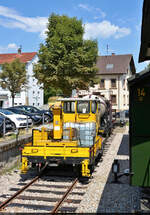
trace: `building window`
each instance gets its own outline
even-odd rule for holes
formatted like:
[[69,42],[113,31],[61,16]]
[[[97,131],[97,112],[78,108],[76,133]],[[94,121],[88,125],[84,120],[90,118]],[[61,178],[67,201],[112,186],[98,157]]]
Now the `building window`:
[[116,88],[116,79],[111,79],[111,88]]
[[38,102],[38,107],[40,105]]
[[116,105],[116,95],[111,95],[111,101],[113,105]]
[[123,102],[125,107],[125,94],[123,97]]
[[122,83],[122,87],[125,91],[125,80],[124,79]]
[[16,93],[16,97],[21,97],[21,93]]
[[33,95],[35,92],[36,91],[33,91]]
[[33,102],[33,107],[35,105]]
[[100,88],[103,89],[105,88],[105,79],[101,79],[100,82]]

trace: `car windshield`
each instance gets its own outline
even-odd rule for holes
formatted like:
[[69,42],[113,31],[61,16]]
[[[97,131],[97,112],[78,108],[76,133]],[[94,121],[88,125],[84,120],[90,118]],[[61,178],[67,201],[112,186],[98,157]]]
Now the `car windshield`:
[[29,107],[31,106],[27,107],[29,106],[25,107],[25,110],[31,113],[35,113],[40,111],[38,109],[34,107]]
[[21,114],[25,112],[26,111],[18,109],[12,108],[14,109],[8,109],[11,111],[18,114]]
[[21,112],[19,113],[23,114],[21,113],[25,114],[29,114],[30,113],[25,110],[23,110],[15,109],[19,112],[17,113]]
[[7,110],[1,109],[0,108],[0,112],[6,115],[12,115],[14,113],[12,112]]
[[34,110],[39,111],[40,111],[40,107],[39,109],[35,107],[33,107]]

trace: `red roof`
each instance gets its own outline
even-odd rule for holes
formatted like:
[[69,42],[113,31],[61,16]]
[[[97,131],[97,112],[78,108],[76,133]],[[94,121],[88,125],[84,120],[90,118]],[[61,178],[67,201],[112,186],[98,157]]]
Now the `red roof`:
[[22,53],[20,54],[16,53],[4,54],[0,54],[0,64],[6,63],[10,63],[11,62],[17,58],[23,63],[27,63],[27,62],[32,60],[37,53],[38,52],[30,52],[28,53]]

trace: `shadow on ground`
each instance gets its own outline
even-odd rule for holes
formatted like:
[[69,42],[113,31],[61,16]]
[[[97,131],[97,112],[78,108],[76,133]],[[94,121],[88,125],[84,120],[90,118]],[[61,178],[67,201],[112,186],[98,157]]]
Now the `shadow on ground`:
[[[106,183],[97,209],[97,213],[129,213],[140,210],[140,195],[139,188],[137,187],[131,187],[129,184],[129,177],[127,176],[122,176],[122,177],[118,179],[119,183],[113,183],[114,179],[114,175],[113,174],[111,169]],[[119,159],[118,161],[120,165],[120,172],[124,172],[122,171],[129,168],[129,160],[124,158],[124,155],[129,155],[129,135],[123,135],[123,136],[119,149],[115,158],[115,160],[119,154]],[[120,157],[123,156],[122,158]]]

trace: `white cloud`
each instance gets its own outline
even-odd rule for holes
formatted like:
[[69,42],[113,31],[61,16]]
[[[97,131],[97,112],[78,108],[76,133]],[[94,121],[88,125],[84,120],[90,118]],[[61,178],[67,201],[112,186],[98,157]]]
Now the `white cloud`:
[[7,47],[9,48],[7,49],[18,49],[18,47],[15,43],[11,43],[10,44],[9,43]]
[[78,7],[83,9],[89,12],[91,12],[95,14],[96,14],[98,15],[94,17],[98,18],[102,18],[100,17],[105,18],[106,17],[106,13],[99,8],[98,8],[91,6],[90,6],[86,4],[79,4]]
[[18,47],[15,43],[11,43],[6,46],[0,46],[0,53],[5,53],[8,52],[6,53],[15,51],[19,48]]
[[89,5],[82,4],[80,4],[77,6],[88,11],[91,11],[93,9],[88,6]]
[[91,39],[89,38],[95,39],[99,37],[104,38],[114,37],[116,39],[129,35],[131,32],[129,28],[122,28],[113,24],[111,24],[111,22],[104,20],[106,21],[90,23],[86,23],[84,26],[85,30],[84,38],[87,39]]
[[43,33],[46,30],[48,19],[47,17],[26,17],[19,15],[16,11],[6,7],[2,6],[0,6],[0,16],[4,18],[1,18],[0,21],[0,25],[5,27],[12,28],[19,28],[25,31],[30,32],[39,32],[43,37]]
[[106,13],[99,8],[93,8],[98,12],[99,12],[102,18],[105,18],[106,17]]
[[[1,6],[0,7],[0,25],[9,28],[18,28],[23,30],[27,32],[38,32],[40,37],[44,40],[46,38],[46,34],[48,19],[47,17],[25,17],[20,15],[14,10],[7,7]],[[130,29],[128,28],[122,28],[113,24],[106,20],[101,22],[87,23],[83,26],[85,26],[85,32],[84,37],[85,39],[102,37],[100,38],[108,38],[112,36],[116,39],[126,36],[130,34]],[[100,16],[104,18],[107,15],[99,8],[91,7],[88,5],[83,4],[79,4],[78,7],[85,9],[85,10],[98,13],[98,17],[96,13],[94,18],[98,19]]]

